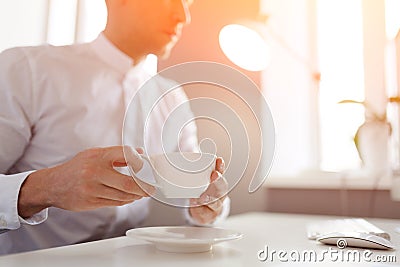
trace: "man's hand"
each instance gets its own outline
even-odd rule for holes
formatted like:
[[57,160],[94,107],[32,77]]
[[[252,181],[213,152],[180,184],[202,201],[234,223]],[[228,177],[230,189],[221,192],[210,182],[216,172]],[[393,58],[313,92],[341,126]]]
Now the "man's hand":
[[[94,209],[109,206],[121,206],[132,202],[148,195],[135,181],[132,177],[120,173],[113,168],[127,166],[125,159],[122,146],[116,146],[114,147],[89,149],[79,153],[69,161],[65,163],[52,168],[44,169],[35,172],[29,175],[23,184],[20,190],[18,205],[18,210],[21,217],[27,218],[48,207],[55,207],[73,211],[81,211]],[[129,162],[135,171],[139,171],[143,164],[139,154],[134,151],[136,153],[130,153]]]
[[191,205],[199,205],[201,206],[190,207],[189,210],[190,215],[198,222],[202,224],[208,224],[213,222],[222,211],[224,198],[225,199],[228,188],[228,183],[222,175],[225,169],[225,165],[222,158],[217,158],[216,163],[215,169],[212,173],[210,179],[210,184],[206,191],[197,199],[191,199],[190,201]]

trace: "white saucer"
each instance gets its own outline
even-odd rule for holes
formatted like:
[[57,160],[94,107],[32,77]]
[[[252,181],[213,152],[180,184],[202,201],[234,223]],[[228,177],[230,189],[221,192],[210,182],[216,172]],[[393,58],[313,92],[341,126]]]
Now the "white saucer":
[[231,230],[218,228],[198,227],[172,226],[174,227],[154,227],[131,229],[126,232],[127,237],[136,238],[155,243],[156,248],[163,251],[181,253],[205,252],[212,249],[212,245],[217,243],[241,238],[242,234]]

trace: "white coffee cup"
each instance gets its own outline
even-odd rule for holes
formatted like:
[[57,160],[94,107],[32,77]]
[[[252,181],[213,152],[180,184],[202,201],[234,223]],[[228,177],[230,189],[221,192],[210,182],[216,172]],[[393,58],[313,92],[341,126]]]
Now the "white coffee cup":
[[172,153],[152,155],[148,157],[143,155],[140,155],[145,162],[141,170],[135,175],[141,180],[157,188],[167,198],[198,198],[207,188],[209,186],[211,174],[215,166],[216,156],[212,154],[192,152],[174,152]]

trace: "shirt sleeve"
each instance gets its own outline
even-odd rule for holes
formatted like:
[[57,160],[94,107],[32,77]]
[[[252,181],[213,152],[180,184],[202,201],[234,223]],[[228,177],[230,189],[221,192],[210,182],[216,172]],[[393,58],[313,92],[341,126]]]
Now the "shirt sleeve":
[[25,219],[18,215],[18,199],[20,188],[23,183],[29,174],[33,172],[33,171],[26,172],[12,175],[0,175],[1,192],[0,199],[0,230],[5,229],[14,230],[19,228],[21,224],[26,224],[33,225],[41,223],[47,219],[47,209],[44,210],[36,214],[29,218]]
[[34,224],[39,223],[46,219],[47,215],[47,209],[27,219],[23,219],[18,216],[18,211],[17,207],[20,188],[27,177],[33,171],[14,174],[9,173],[10,169],[20,159],[29,143],[31,136],[31,128],[33,124],[32,120],[33,112],[31,104],[32,94],[32,82],[30,65],[24,53],[19,49],[12,49],[4,51],[0,55],[0,97],[1,101],[0,108],[0,205],[0,229],[15,229],[19,228],[21,223]]
[[186,208],[183,210],[185,218],[188,224],[192,225],[197,226],[209,227],[216,226],[227,218],[230,212],[230,198],[228,197],[226,197],[223,202],[223,206],[222,211],[218,217],[211,223],[207,224],[203,224],[198,222],[191,216],[189,212],[189,208]]
[[7,174],[11,168],[23,154],[30,141],[32,136],[31,129],[33,126],[32,92],[32,79],[31,68],[25,55],[18,49],[9,49],[0,54],[0,97],[1,101],[0,110],[0,173]]

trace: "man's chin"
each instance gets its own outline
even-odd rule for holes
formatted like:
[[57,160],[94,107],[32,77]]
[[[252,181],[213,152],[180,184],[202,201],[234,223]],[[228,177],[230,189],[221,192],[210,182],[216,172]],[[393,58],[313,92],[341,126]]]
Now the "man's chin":
[[165,46],[163,50],[161,50],[158,54],[157,52],[157,57],[162,60],[165,60],[169,58],[172,50],[175,45],[175,43],[171,43],[166,46]]

